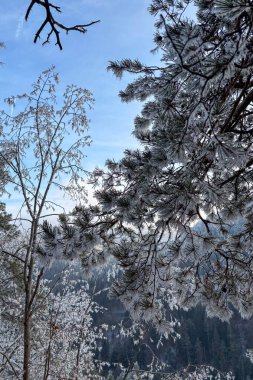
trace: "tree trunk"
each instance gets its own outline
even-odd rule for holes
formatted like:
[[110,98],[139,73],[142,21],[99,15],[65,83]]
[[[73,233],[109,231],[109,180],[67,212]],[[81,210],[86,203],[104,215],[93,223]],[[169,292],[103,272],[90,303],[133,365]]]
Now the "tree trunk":
[[[31,329],[32,319],[31,310],[32,304],[31,306],[32,284],[32,278],[34,262],[32,253],[27,253],[27,261],[29,260],[28,271],[25,267],[25,300],[24,323],[24,345],[23,368],[23,380],[30,380],[30,367],[31,345]],[[30,255],[30,261],[29,259]]]
[[24,351],[23,370],[23,380],[30,380],[30,363],[31,345],[31,338],[30,334],[31,328],[31,318],[29,315],[25,315],[24,326]]

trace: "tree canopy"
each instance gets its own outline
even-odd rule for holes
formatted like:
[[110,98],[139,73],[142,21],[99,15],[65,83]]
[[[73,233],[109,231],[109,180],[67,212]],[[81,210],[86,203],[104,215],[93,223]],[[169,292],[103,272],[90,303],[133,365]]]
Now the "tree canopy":
[[84,266],[89,266],[112,254],[118,260],[123,272],[114,287],[114,292],[129,306],[133,313],[155,321],[161,329],[171,328],[171,324],[164,324],[162,311],[158,312],[164,301],[172,308],[176,305],[186,309],[200,303],[205,305],[209,315],[216,315],[225,321],[231,317],[232,308],[238,309],[244,318],[253,314],[252,257],[252,168],[253,162],[252,139],[253,62],[252,57],[252,28],[253,6],[251,1],[201,0],[193,2],[197,8],[197,21],[184,18],[185,10],[191,1],[172,1],[154,0],[150,7],[151,14],[157,16],[155,38],[156,49],[162,52],[161,65],[156,67],[147,66],[137,60],[126,59],[110,63],[109,68],[119,78],[126,72],[140,75],[119,94],[123,102],[138,100],[144,103],[141,113],[135,120],[134,134],[142,146],[138,149],[125,151],[124,157],[117,162],[108,159],[105,170],[95,169],[91,181],[98,186],[96,193],[98,205],[94,207],[75,209],[76,234],[66,234],[68,223],[61,224],[62,238],[58,237],[61,245],[67,235],[75,242],[74,247],[80,249]]

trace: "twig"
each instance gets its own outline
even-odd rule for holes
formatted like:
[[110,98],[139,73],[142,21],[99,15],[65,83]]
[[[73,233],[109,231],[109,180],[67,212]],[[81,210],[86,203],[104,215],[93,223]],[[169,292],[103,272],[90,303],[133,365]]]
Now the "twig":
[[47,0],[32,0],[29,5],[26,12],[25,16],[25,20],[28,21],[31,11],[35,4],[44,7],[46,14],[44,21],[43,21],[35,34],[34,43],[39,39],[43,30],[48,23],[51,28],[47,35],[47,37],[43,43],[43,45],[50,43],[50,39],[53,33],[56,38],[56,46],[57,44],[62,51],[62,46],[61,42],[59,29],[67,32],[72,31],[77,31],[81,33],[86,33],[87,29],[86,28],[101,21],[100,20],[92,21],[86,24],[77,24],[73,26],[68,27],[62,24],[55,19],[52,13],[52,9],[61,14],[61,8],[51,3]]

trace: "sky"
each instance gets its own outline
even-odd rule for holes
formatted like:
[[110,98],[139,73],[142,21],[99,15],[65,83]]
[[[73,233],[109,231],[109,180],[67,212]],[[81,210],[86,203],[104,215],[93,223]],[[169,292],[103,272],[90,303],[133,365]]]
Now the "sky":
[[94,141],[91,147],[87,152],[87,169],[91,170],[95,165],[102,165],[107,157],[119,158],[125,148],[137,145],[131,135],[134,117],[140,108],[140,104],[123,104],[118,97],[119,90],[124,88],[131,80],[130,75],[120,81],[107,71],[108,61],[113,60],[119,60],[123,58],[138,58],[147,63],[159,62],[159,57],[149,53],[154,46],[152,39],[154,30],[153,26],[154,18],[146,11],[150,0],[56,0],[55,4],[61,4],[62,13],[58,19],[68,25],[100,19],[100,23],[90,27],[84,36],[74,31],[67,36],[62,32],[63,51],[59,50],[52,39],[51,45],[41,46],[41,42],[33,45],[33,36],[43,16],[39,6],[32,13],[28,23],[24,22],[24,15],[28,1],[14,0],[10,1],[2,0],[1,5],[2,15],[0,23],[1,37],[7,48],[0,50],[0,59],[5,63],[0,69],[1,86],[0,91],[1,100],[8,96],[28,91],[40,72],[53,65],[59,73],[61,90],[67,85],[73,83],[90,90],[93,94],[95,101],[94,109],[89,115],[91,120],[89,133]]
[[[29,91],[32,84],[42,71],[54,65],[59,75],[60,83],[57,95],[60,97],[66,85],[73,83],[86,88],[92,92],[95,99],[94,109],[89,113],[90,123],[89,133],[93,142],[87,150],[87,157],[84,163],[84,168],[89,171],[98,166],[103,166],[107,158],[119,159],[126,148],[135,148],[137,143],[132,135],[134,118],[142,108],[138,102],[122,103],[117,95],[134,77],[130,75],[124,76],[122,80],[115,78],[112,73],[107,71],[108,61],[126,58],[137,58],[148,65],[159,64],[159,54],[154,54],[150,52],[154,47],[153,39],[154,29],[154,18],[147,10],[151,0],[56,0],[52,3],[61,6],[62,13],[57,16],[59,21],[67,25],[71,25],[88,22],[100,19],[101,22],[90,27],[85,35],[74,32],[67,34],[60,32],[63,46],[62,52],[55,44],[54,36],[50,44],[42,46],[42,40],[34,44],[33,37],[43,18],[44,14],[41,7],[34,8],[27,23],[24,19],[24,15],[30,0],[1,0],[0,36],[6,47],[0,50],[0,60],[4,63],[0,68],[0,98],[3,105],[4,98]],[[17,200],[14,196],[8,203],[12,212],[15,208]]]

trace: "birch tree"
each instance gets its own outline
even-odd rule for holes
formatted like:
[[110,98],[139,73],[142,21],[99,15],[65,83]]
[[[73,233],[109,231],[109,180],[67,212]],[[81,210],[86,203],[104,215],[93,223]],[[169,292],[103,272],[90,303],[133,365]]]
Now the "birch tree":
[[[90,141],[86,133],[88,121],[85,109],[91,107],[93,100],[89,91],[72,85],[67,87],[61,101],[61,105],[57,109],[56,86],[59,79],[53,68],[42,73],[29,94],[11,97],[5,101],[13,108],[13,114],[2,111],[0,119],[3,130],[0,143],[0,159],[4,164],[9,176],[9,183],[13,186],[12,191],[18,193],[20,198],[20,211],[15,220],[26,224],[26,233],[19,242],[10,246],[7,234],[1,238],[1,253],[7,257],[12,257],[19,265],[22,275],[22,282],[24,289],[24,304],[22,309],[23,337],[23,380],[31,379],[30,371],[31,361],[31,332],[33,327],[35,306],[44,272],[46,263],[37,266],[38,252],[37,247],[40,239],[41,223],[46,214],[59,213],[55,199],[50,199],[52,191],[69,193],[73,197],[79,196],[84,199],[85,192],[81,184],[85,172],[81,167],[84,156],[84,149]],[[44,255],[40,251],[41,258]]]

